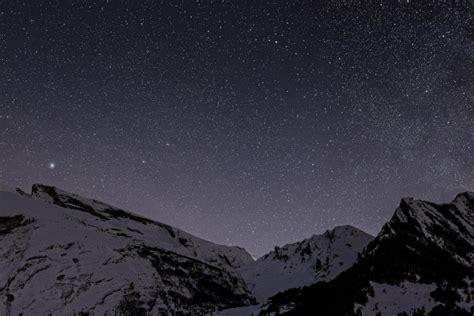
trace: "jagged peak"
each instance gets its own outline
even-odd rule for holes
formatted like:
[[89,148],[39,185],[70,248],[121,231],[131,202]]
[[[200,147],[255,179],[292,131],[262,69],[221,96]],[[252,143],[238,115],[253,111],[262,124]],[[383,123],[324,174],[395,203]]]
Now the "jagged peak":
[[[453,212],[453,209],[449,207],[461,204],[474,204],[474,193],[467,191],[457,194],[456,197],[449,203],[445,203],[439,204],[419,199],[415,199],[412,197],[406,197],[401,199],[399,206],[396,210],[394,215],[389,222],[398,221],[403,221],[414,220],[418,221],[421,219],[426,219],[425,215],[428,213],[433,214],[441,214],[444,212]],[[443,212],[438,211],[442,207]],[[465,210],[471,209],[468,206]]]
[[415,201],[414,198],[410,197],[405,197],[401,199],[401,200],[398,207],[397,207],[393,216],[389,222],[396,221],[400,221],[405,222],[409,219],[407,218],[410,217],[409,212],[412,207],[413,202]]
[[369,240],[374,238],[373,236],[367,233],[360,229],[350,225],[341,225],[327,230],[321,234],[315,234],[305,239],[291,243],[286,244],[282,246],[275,246],[273,250],[261,257],[263,259],[271,257],[273,254],[282,252],[291,251],[300,251],[305,247],[310,245],[318,247],[326,240],[327,243],[331,244],[335,242],[335,240],[350,239],[354,238],[354,236]]
[[[369,245],[370,252],[376,251],[378,242],[394,238],[406,238],[409,234],[411,239],[426,245],[428,243],[432,244],[444,249],[449,249],[455,260],[465,265],[471,260],[472,254],[462,253],[458,254],[456,249],[464,245],[471,245],[474,241],[473,227],[474,223],[473,202],[473,196],[471,192],[465,192],[457,195],[455,199],[450,203],[439,204],[427,201],[410,198],[406,198],[402,199],[392,218],[383,227],[381,231],[375,239],[373,244]],[[445,236],[451,234],[456,236],[455,242],[451,237]]]

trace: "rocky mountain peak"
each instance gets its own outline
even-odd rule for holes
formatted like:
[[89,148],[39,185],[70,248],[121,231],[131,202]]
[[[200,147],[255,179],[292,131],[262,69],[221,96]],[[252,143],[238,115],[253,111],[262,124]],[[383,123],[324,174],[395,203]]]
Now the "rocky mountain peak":
[[357,260],[358,256],[373,237],[366,233],[354,227],[348,225],[337,227],[322,234],[317,234],[298,242],[285,245],[277,248],[247,266],[239,270],[259,301],[263,301],[270,296],[287,289],[309,285],[319,281],[327,281],[332,279],[349,267]]
[[431,315],[470,315],[474,309],[471,297],[472,289],[474,254],[473,194],[469,192],[459,194],[451,203],[440,204],[411,198],[402,199],[391,220],[385,224],[381,231],[374,240],[370,242],[359,260],[351,267],[326,283],[317,283],[301,290],[290,290],[272,297],[267,312],[282,310],[292,303],[291,315],[311,315],[310,311],[319,310],[329,315],[374,314],[404,314],[413,315],[422,312]]

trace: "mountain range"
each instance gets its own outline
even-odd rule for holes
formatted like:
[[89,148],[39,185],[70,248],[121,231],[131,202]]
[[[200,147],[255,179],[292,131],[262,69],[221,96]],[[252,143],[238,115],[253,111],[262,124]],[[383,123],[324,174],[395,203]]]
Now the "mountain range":
[[173,227],[124,210],[53,187],[39,184],[33,186],[30,194],[19,190],[0,189],[0,315],[252,315],[472,315],[474,311],[473,295],[474,283],[474,193],[460,193],[451,203],[443,204],[404,198],[390,220],[375,237],[351,226],[339,226],[320,235],[314,235],[302,241],[278,247],[255,261],[244,248],[214,244]]
[[439,205],[434,203],[407,198],[403,199],[391,220],[384,225],[380,233],[367,246],[356,263],[329,282],[320,282],[301,289],[292,289],[272,297],[269,301],[263,315],[282,312],[289,315],[473,315],[474,311],[474,227],[474,193],[467,192],[457,195],[452,203]]

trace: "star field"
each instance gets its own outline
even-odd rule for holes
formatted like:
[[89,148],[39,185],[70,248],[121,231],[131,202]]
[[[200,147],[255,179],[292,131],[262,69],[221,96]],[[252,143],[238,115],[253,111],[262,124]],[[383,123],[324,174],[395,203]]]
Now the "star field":
[[474,189],[474,88],[474,58],[473,7],[469,1],[437,2],[380,1],[371,3],[355,1],[247,1],[107,1],[4,1],[0,3],[0,183],[26,188],[37,181],[98,199],[172,225],[214,242],[242,246],[258,257],[275,246],[298,240],[345,223],[375,234],[390,217],[403,195],[438,201],[450,201],[457,192]]

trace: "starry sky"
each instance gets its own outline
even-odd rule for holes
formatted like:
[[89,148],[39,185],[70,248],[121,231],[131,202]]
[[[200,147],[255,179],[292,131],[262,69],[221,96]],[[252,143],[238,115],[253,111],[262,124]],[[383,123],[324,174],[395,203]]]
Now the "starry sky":
[[350,224],[375,235],[404,196],[449,202],[459,191],[474,190],[474,49],[473,4],[469,1],[368,1],[30,1],[0,0],[0,183],[27,189],[34,183],[45,183],[101,200],[169,224],[218,243],[243,246],[256,257],[278,245],[296,241],[339,225]]

